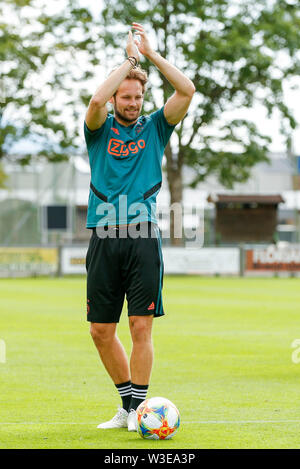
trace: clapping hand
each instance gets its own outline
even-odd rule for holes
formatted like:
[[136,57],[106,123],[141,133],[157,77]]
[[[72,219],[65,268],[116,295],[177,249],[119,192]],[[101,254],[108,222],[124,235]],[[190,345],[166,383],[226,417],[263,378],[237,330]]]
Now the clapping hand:
[[150,42],[146,33],[143,27],[143,26],[138,23],[133,22],[132,24],[132,28],[134,29],[136,34],[140,36],[140,41],[134,38],[134,42],[140,53],[147,57],[153,52]]
[[139,59],[139,52],[137,46],[134,41],[132,32],[130,31],[129,31],[127,43],[126,50],[128,57],[135,57],[138,63]]

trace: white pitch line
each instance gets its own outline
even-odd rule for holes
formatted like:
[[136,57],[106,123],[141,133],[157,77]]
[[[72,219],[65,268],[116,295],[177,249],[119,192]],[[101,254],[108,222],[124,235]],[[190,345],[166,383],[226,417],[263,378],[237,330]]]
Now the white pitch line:
[[277,423],[300,423],[300,420],[249,420],[233,421],[221,420],[219,421],[192,421],[184,422],[182,423],[195,424],[258,424]]
[[100,423],[98,422],[82,422],[84,423],[76,422],[14,422],[0,422],[0,426],[11,425],[25,425],[23,426],[29,425],[27,426],[34,425],[47,425],[45,426],[52,425],[97,425]]
[[[222,420],[219,421],[215,420],[210,421],[183,421],[182,424],[197,424],[202,425],[219,424],[223,425],[224,424],[268,424],[282,424],[289,423],[300,424],[300,420],[242,420],[238,421]],[[42,425],[46,426],[51,425],[91,425],[96,426],[100,422],[47,422],[49,423],[43,422],[0,422],[0,426],[11,425],[22,425],[26,426],[35,425]]]

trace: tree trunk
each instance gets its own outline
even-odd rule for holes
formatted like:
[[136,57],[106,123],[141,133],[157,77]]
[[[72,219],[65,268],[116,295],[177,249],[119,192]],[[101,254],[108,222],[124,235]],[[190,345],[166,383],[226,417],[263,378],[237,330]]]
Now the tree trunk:
[[171,245],[176,246],[181,246],[184,244],[183,235],[183,207],[182,202],[183,194],[182,171],[182,165],[178,164],[178,160],[174,160],[171,146],[169,142],[165,149],[165,153],[167,160],[167,174],[168,184],[170,196],[170,237]]

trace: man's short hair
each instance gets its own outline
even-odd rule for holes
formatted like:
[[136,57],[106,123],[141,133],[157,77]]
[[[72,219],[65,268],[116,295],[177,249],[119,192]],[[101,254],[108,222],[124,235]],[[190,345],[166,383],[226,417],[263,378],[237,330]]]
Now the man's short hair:
[[[144,70],[139,66],[137,66],[129,71],[128,75],[124,78],[130,80],[139,80],[142,85],[142,90],[143,94],[145,93],[147,81],[148,81],[148,76],[146,71]],[[117,69],[118,68],[114,68],[110,73],[110,74]],[[115,96],[117,92],[117,90],[114,95]]]

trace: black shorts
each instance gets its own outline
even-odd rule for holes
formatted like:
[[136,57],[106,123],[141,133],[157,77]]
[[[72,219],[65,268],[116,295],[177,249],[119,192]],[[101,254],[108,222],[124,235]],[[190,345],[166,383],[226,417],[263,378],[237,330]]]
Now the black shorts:
[[134,239],[128,231],[128,227],[108,227],[107,232],[94,228],[86,257],[87,281],[87,320],[96,323],[115,323],[119,322],[126,294],[129,316],[138,315],[136,316],[152,315],[159,317],[164,315],[162,300],[163,272],[163,264],[160,233],[157,225],[150,223],[140,223],[141,231],[135,230]]

